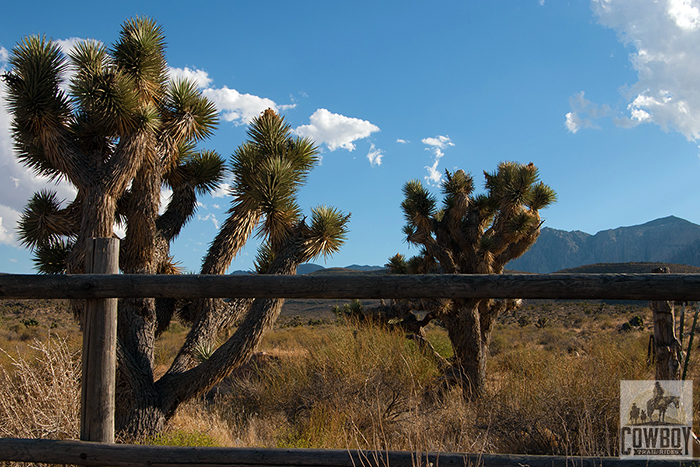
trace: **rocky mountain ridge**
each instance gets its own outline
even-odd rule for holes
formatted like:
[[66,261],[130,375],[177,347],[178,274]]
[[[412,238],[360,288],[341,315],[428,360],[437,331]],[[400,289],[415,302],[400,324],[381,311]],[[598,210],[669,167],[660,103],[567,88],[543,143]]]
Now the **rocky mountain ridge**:
[[594,235],[579,231],[565,231],[545,227],[533,247],[521,257],[507,264],[507,269],[538,273],[548,273],[590,264],[601,263],[662,262],[700,266],[700,225],[672,216],[651,221],[644,224],[601,231]]

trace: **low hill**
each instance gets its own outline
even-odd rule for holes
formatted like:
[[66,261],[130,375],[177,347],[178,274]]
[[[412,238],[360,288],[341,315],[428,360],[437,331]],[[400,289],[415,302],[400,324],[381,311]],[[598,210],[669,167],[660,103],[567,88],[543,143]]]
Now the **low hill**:
[[651,273],[655,269],[663,267],[668,267],[671,273],[680,274],[700,274],[700,267],[671,263],[649,262],[632,262],[628,263],[600,263],[581,266],[562,270],[556,273],[587,274],[587,273],[596,274],[636,274]]

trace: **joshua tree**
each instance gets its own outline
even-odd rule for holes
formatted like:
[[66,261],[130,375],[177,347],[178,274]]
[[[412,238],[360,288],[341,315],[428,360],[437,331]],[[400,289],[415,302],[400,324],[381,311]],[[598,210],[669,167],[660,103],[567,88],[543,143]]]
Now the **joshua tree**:
[[[551,188],[538,181],[538,171],[532,163],[525,165],[512,162],[503,162],[494,173],[484,172],[486,193],[473,197],[474,185],[472,176],[461,170],[453,172],[446,171],[446,179],[442,186],[444,197],[442,210],[436,207],[436,198],[427,191],[419,181],[409,181],[403,188],[405,197],[402,206],[407,221],[404,231],[408,243],[421,246],[421,253],[407,261],[400,253],[389,260],[388,266],[393,273],[500,274],[508,262],[522,255],[537,240],[542,222],[538,211],[554,202],[557,197]],[[438,318],[445,324],[454,350],[454,363],[449,371],[462,386],[466,397],[478,396],[484,389],[488,348],[495,320],[501,313],[517,304],[512,300],[482,300],[470,299],[436,303],[422,302],[419,307],[430,309],[428,315],[418,323],[424,327],[431,319]],[[406,302],[394,306],[406,308]]]
[[[42,272],[81,272],[84,266],[84,241],[91,237],[112,237],[115,220],[128,220],[127,233],[121,254],[123,270],[130,272],[152,272],[169,269],[167,253],[155,240],[162,182],[170,184],[177,193],[170,213],[162,218],[161,234],[166,243],[179,232],[177,217],[189,218],[195,207],[182,202],[183,191],[209,191],[222,177],[223,162],[215,153],[195,153],[193,143],[210,134],[217,120],[215,107],[188,81],[168,82],[162,31],[152,20],[137,18],[126,22],[113,49],[109,50],[100,43],[89,41],[78,44],[67,60],[55,43],[38,36],[28,37],[16,46],[10,59],[11,70],[3,76],[8,88],[9,108],[13,116],[12,130],[19,159],[40,174],[70,182],[77,190],[76,198],[65,208],[61,208],[55,194],[47,191],[36,193],[23,213],[19,235],[25,244],[35,249],[37,265]],[[68,93],[61,87],[62,76],[69,66],[74,73]]]
[[[129,273],[177,273],[169,253],[170,244],[196,210],[196,196],[214,189],[225,174],[223,160],[215,152],[194,150],[197,142],[210,134],[216,122],[216,108],[188,81],[168,82],[162,30],[152,21],[138,18],[125,23],[113,50],[91,41],[79,44],[69,58],[74,71],[69,93],[63,92],[61,78],[68,63],[56,44],[41,37],[28,37],[14,49],[10,62],[12,68],[5,76],[18,158],[39,173],[69,181],[77,188],[76,199],[63,209],[53,193],[47,191],[36,194],[25,209],[19,227],[23,242],[34,249],[37,268],[44,273],[83,272],[85,241],[91,237],[112,237],[115,220],[126,224],[126,235],[121,244],[120,269]],[[282,300],[200,300],[189,303],[174,300],[128,299],[119,302],[118,345],[119,379],[117,429],[137,437],[159,430],[180,404],[208,390],[251,354],[263,333],[278,316]],[[317,150],[309,140],[292,138],[283,118],[270,109],[250,124],[250,141],[239,148],[233,158],[234,183],[232,207],[224,227],[210,247],[202,272],[222,274],[256,227],[266,240],[258,259],[258,272],[295,274],[297,265],[314,257],[334,253],[344,241],[349,216],[325,206],[314,209],[308,225],[295,201],[296,191],[316,161]],[[186,343],[169,372],[157,382],[153,374],[155,337],[168,326],[175,312],[194,323]],[[211,342],[221,328],[245,315],[239,330],[206,361],[194,367],[192,345]],[[162,185],[168,186],[174,191],[165,213],[158,215]]]

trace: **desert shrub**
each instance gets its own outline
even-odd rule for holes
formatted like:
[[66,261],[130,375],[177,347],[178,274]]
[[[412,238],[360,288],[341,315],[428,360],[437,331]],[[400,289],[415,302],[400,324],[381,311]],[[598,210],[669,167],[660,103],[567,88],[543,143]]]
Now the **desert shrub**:
[[211,447],[221,446],[220,445],[215,438],[205,433],[201,433],[177,429],[179,430],[168,430],[164,432],[146,439],[140,444],[167,446],[188,446]]
[[426,329],[426,338],[432,345],[435,351],[441,356],[446,359],[450,359],[453,355],[452,345],[446,331],[443,327],[439,327],[430,325]]
[[546,327],[550,324],[550,322],[549,318],[542,316],[543,317],[539,317],[535,323],[535,325],[538,329],[542,329]]
[[482,419],[490,419],[494,442],[499,452],[596,456],[618,456],[619,392],[619,381],[623,379],[649,379],[652,370],[646,365],[643,343],[640,339],[620,341],[610,337],[600,337],[587,346],[586,355],[577,357],[522,347],[498,360],[497,369],[501,377],[490,401],[482,401],[480,408]]
[[507,337],[502,333],[494,333],[491,340],[489,347],[489,351],[491,356],[495,356],[501,354],[508,347],[509,343]]
[[527,315],[521,315],[518,319],[518,325],[521,327],[525,327],[532,323],[532,319]]
[[[205,398],[197,398],[185,404],[179,408],[177,413],[168,423],[164,431],[155,436],[140,440],[141,444],[176,446],[234,446],[239,445],[232,435],[230,425],[216,413],[210,409],[210,404]],[[135,440],[123,440],[132,442]]]
[[[412,341],[405,339],[403,334],[372,326],[328,326],[315,333],[299,333],[300,345],[306,352],[274,362],[254,374],[251,378],[232,381],[231,395],[222,399],[217,406],[224,411],[224,416],[239,432],[246,433],[251,425],[260,424],[259,419],[270,417],[284,428],[266,442],[282,447],[327,448],[401,448],[407,446],[398,440],[410,425],[409,420],[420,405],[424,391],[438,376],[437,368],[431,360],[421,354]],[[393,433],[391,440],[383,437],[388,432]]]
[[14,357],[0,349],[10,363],[0,367],[0,437],[67,439],[76,439],[79,433],[80,403],[80,360],[77,354],[70,351],[66,340],[52,336],[46,343],[35,341],[31,348],[33,352]]

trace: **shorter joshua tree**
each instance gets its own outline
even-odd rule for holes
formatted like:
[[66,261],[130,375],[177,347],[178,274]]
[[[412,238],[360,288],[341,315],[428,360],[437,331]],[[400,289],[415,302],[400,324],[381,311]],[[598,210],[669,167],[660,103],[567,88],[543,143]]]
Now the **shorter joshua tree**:
[[[397,254],[387,264],[392,273],[501,274],[506,264],[526,252],[539,236],[542,221],[538,211],[556,201],[555,191],[539,181],[538,170],[532,163],[525,165],[513,162],[502,162],[494,173],[484,172],[486,193],[473,197],[474,186],[473,177],[462,170],[446,172],[442,190],[444,194],[443,207],[438,210],[436,198],[425,189],[420,181],[414,180],[405,184],[403,190],[405,198],[402,205],[406,221],[404,232],[409,243],[421,247],[420,254],[407,260],[403,255]],[[482,392],[485,384],[488,349],[495,321],[500,314],[518,305],[518,301],[486,299],[456,299],[447,301],[406,301],[393,304],[405,314],[407,308],[430,310],[422,321],[414,320],[421,328],[433,319],[440,319],[446,326],[454,352],[454,362],[446,372],[460,383],[466,398],[478,397]]]

